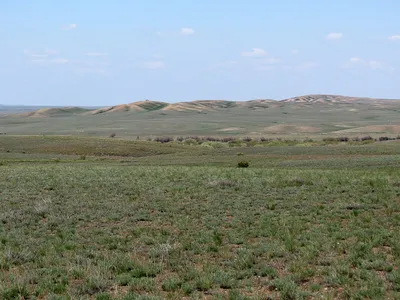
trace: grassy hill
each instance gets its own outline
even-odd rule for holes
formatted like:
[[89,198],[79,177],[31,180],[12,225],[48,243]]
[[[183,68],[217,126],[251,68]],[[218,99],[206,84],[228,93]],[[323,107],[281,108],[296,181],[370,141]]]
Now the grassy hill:
[[202,100],[169,104],[157,101],[142,101],[95,109],[71,107],[63,108],[43,108],[23,114],[9,114],[0,116],[0,128],[3,133],[12,134],[51,134],[97,136],[107,136],[114,132],[119,137],[131,138],[168,135],[173,136],[187,135],[214,136],[293,136],[298,137],[336,135],[347,135],[352,136],[364,134],[387,135],[400,135],[400,100],[391,100],[349,97],[333,95],[307,95],[278,101],[270,100],[235,101],[217,100]]

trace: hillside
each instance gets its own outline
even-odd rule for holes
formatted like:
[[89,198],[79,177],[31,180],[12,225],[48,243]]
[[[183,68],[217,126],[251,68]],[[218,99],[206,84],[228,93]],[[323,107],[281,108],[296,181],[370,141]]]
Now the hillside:
[[117,137],[131,138],[157,136],[259,136],[275,137],[294,136],[298,137],[337,136],[361,136],[370,134],[377,136],[396,136],[400,134],[400,100],[391,100],[331,95],[307,95],[277,101],[268,99],[245,101],[211,100],[198,100],[189,102],[169,103],[148,100],[101,108],[60,107],[43,108],[18,114],[8,113],[0,115],[0,133],[23,135],[41,135],[45,134],[58,135],[107,136],[115,133]]
[[[221,111],[236,108],[246,108],[252,110],[261,110],[273,107],[278,107],[282,105],[291,105],[299,107],[306,105],[316,105],[320,104],[331,105],[339,104],[358,105],[368,105],[384,107],[399,104],[400,100],[386,99],[380,99],[360,97],[351,97],[336,95],[326,95],[317,94],[313,95],[306,95],[280,100],[262,99],[246,101],[212,100],[198,100],[186,102],[170,103],[147,100],[93,109],[74,107],[65,107],[43,108],[36,110],[32,110],[19,116],[28,117],[53,117],[66,116],[70,114],[77,115],[102,115],[112,113],[131,112],[131,113],[160,111],[193,112],[202,112]],[[4,106],[0,106],[1,111]],[[9,107],[7,111],[12,111]],[[7,112],[3,110],[3,114]]]

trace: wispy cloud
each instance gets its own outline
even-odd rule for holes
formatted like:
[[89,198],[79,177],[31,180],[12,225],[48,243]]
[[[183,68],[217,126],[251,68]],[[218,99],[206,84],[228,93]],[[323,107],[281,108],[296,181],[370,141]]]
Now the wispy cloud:
[[45,51],[46,54],[50,55],[54,55],[58,53],[56,50],[50,48],[46,48]]
[[60,28],[63,30],[72,30],[77,28],[77,24],[67,24],[69,25],[65,25]]
[[358,57],[352,57],[351,59],[350,57],[350,62],[353,63],[357,63],[363,61]]
[[89,52],[85,54],[88,56],[95,57],[108,56],[108,53],[100,52]]
[[165,63],[162,61],[149,61],[142,63],[142,67],[148,69],[160,69],[165,68]]
[[180,35],[192,35],[196,32],[191,28],[181,28],[180,33]]
[[57,51],[53,49],[47,48],[42,52],[41,53],[35,52],[33,52],[29,50],[24,50],[24,52],[23,52],[25,55],[30,57],[34,59],[46,58],[54,55],[57,54]]
[[49,56],[48,54],[31,54],[29,55],[33,58],[45,58]]
[[349,68],[360,67],[369,68],[373,70],[394,70],[394,68],[386,66],[386,65],[379,61],[375,60],[365,60],[361,58],[357,57],[352,57],[341,67],[345,68]]
[[304,62],[296,66],[296,69],[299,70],[304,70],[313,69],[319,66],[320,65],[316,62],[311,62],[311,61],[309,62]]
[[342,38],[343,37],[343,33],[339,33],[333,32],[334,33],[329,33],[326,37],[326,39],[331,40],[337,40]]
[[252,48],[252,50],[251,51],[243,52],[240,54],[244,57],[264,57],[268,55],[268,53],[264,50],[260,48]]
[[66,64],[70,61],[68,59],[64,58],[45,58],[41,59],[32,59],[31,62],[34,63],[40,63],[57,64]]
[[168,32],[158,31],[156,34],[161,37],[165,37],[182,36],[188,36],[193,35],[195,34],[195,30],[192,28],[185,27],[183,28],[182,28],[178,31],[172,32]]
[[400,35],[393,35],[388,38],[390,40],[396,41],[394,40],[400,40]]
[[266,58],[261,60],[261,63],[268,64],[275,64],[280,62],[280,59],[272,57],[270,58]]
[[300,53],[301,52],[297,49],[294,49],[290,52],[294,55],[296,55]]

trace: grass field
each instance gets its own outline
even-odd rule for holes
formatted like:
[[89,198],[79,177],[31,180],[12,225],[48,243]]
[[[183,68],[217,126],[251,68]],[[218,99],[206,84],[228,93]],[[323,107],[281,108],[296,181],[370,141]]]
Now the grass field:
[[[385,299],[400,299],[400,141],[393,141],[362,144],[314,144],[241,146],[217,148],[175,143],[162,144],[153,142],[75,137],[11,136],[0,136],[0,299],[269,299]],[[249,161],[249,168],[236,168],[239,161]]]

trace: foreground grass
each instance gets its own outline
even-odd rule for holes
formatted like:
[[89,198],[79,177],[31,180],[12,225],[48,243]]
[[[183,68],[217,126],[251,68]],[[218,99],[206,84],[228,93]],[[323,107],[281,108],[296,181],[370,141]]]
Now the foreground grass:
[[310,297],[329,299],[345,298],[358,299],[395,299],[400,297],[400,235],[400,174],[398,169],[356,170],[282,169],[172,166],[162,167],[108,165],[65,163],[61,164],[16,164],[0,166],[0,299],[7,299],[115,299],[178,299],[187,298],[234,299],[263,299],[267,297],[285,299],[302,299]]

